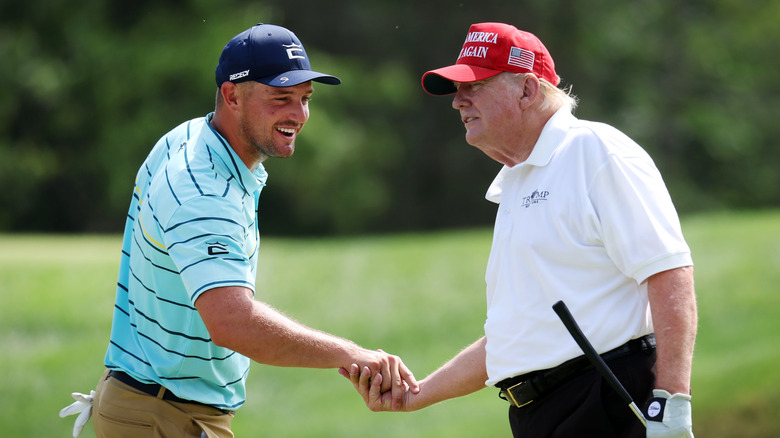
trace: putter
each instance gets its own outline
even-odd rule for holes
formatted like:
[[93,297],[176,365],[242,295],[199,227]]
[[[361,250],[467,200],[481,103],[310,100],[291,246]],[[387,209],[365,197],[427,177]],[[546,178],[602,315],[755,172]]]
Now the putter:
[[552,307],[576,342],[582,350],[587,358],[607,382],[618,394],[636,416],[645,428],[648,426],[645,418],[629,394],[599,354],[595,350],[574,319],[568,308],[563,301],[557,301]]

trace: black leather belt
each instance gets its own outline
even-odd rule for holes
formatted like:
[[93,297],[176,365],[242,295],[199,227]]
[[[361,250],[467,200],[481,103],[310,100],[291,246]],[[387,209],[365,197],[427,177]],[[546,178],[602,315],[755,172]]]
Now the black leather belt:
[[[499,397],[518,407],[526,406],[543,395],[592,366],[587,358],[583,355],[568,361],[554,368],[528,373],[503,380],[496,385],[500,390]],[[640,338],[632,340],[623,345],[601,355],[606,362],[639,351],[651,351],[655,349],[655,337],[653,333]]]
[[[117,370],[111,370],[108,375],[133,388],[143,392],[151,396],[160,398],[164,400],[173,402],[194,404],[211,407],[211,408],[220,410],[224,413],[229,413],[230,411],[223,410],[207,404],[191,400],[183,399],[177,396],[169,390],[158,384],[148,384],[140,382],[124,372]],[[162,396],[158,397],[162,388],[163,391]]]

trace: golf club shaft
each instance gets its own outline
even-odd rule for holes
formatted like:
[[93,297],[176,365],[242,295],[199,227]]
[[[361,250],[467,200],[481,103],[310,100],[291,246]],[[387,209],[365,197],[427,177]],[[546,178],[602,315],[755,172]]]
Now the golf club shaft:
[[647,427],[645,418],[626,390],[588,340],[574,319],[568,308],[563,301],[557,301],[552,307],[585,355],[607,382],[618,394],[639,419],[643,426]]

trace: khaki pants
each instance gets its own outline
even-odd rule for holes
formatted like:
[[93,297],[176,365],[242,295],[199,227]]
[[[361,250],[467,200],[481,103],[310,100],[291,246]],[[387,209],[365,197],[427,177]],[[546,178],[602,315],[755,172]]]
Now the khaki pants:
[[92,414],[93,425],[97,437],[124,438],[146,437],[163,438],[175,437],[180,438],[234,438],[229,426],[234,415],[212,407],[197,404],[172,402],[148,395],[108,376],[107,370],[96,388]]

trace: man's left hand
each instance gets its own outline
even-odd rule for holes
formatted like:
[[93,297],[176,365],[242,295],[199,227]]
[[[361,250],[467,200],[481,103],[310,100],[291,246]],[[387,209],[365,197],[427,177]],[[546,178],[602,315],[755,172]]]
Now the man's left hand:
[[647,420],[647,438],[693,438],[692,426],[691,403],[691,396],[678,393],[673,395],[664,390],[656,389],[653,392],[654,397],[649,400],[645,409],[645,416]]

